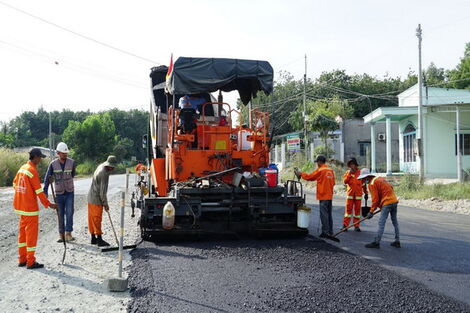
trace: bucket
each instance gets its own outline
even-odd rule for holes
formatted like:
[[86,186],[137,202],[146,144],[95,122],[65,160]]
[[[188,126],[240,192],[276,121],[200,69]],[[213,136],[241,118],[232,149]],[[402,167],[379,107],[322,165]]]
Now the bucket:
[[276,187],[277,185],[277,171],[272,169],[266,169],[265,171],[265,175],[268,187]]
[[310,219],[311,217],[311,209],[307,207],[303,206],[297,209],[297,227],[302,228],[308,228]]

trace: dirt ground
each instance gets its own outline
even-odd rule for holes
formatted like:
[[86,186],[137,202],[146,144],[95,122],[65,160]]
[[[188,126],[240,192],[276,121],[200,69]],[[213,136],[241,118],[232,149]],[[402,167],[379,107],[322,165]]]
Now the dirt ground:
[[[114,293],[107,291],[103,283],[105,279],[117,276],[118,269],[117,252],[102,253],[96,246],[90,244],[90,237],[87,226],[86,195],[75,195],[74,234],[76,241],[67,245],[67,253],[64,266],[61,262],[64,244],[56,242],[58,238],[57,225],[57,217],[54,210],[41,208],[40,219],[40,230],[36,253],[37,261],[45,265],[44,269],[30,270],[17,267],[17,229],[18,217],[12,210],[12,192],[2,190],[0,201],[0,274],[1,279],[0,288],[0,312],[125,312],[130,296],[128,292]],[[136,225],[138,217],[131,219],[130,214],[130,208],[126,208],[125,221],[125,244],[134,244],[139,236]],[[120,206],[120,193],[108,193],[111,208],[110,212],[115,226],[119,224]],[[115,247],[115,240],[107,216],[103,214],[103,238]],[[131,264],[131,258],[127,250],[124,254],[124,269]]]

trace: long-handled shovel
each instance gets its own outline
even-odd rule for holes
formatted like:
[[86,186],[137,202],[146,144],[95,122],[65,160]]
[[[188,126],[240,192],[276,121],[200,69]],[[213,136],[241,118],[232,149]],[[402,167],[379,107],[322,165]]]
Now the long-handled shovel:
[[[54,184],[54,178],[52,175],[48,178],[52,193],[53,197],[55,203],[57,203],[56,194],[55,195]],[[66,253],[66,246],[65,233],[61,231],[60,236],[64,246],[64,250],[62,260],[62,264],[64,264]],[[57,214],[59,227],[60,229],[64,229],[62,223],[63,225],[63,222],[60,216],[59,212],[59,208],[57,208],[56,212]]]
[[[343,228],[332,236],[335,237],[341,233],[345,232],[348,229],[352,227],[361,223],[367,219],[369,218],[365,217],[354,223],[352,224],[347,227]],[[381,211],[381,209],[380,209],[373,212],[373,215],[375,215]]]
[[[113,247],[105,248],[101,249],[101,253],[102,252],[114,251],[119,250],[119,241],[116,233],[115,228],[112,221],[109,211],[106,211],[112,228],[114,236],[116,241],[117,247]],[[126,245],[128,246],[123,246],[123,249],[132,249],[136,248],[136,245]]]

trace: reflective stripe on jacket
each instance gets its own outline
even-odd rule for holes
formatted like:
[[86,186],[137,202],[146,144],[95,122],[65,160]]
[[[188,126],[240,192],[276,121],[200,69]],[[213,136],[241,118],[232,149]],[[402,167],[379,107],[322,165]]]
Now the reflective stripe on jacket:
[[332,200],[333,196],[333,191],[335,183],[335,178],[333,170],[325,164],[323,164],[316,170],[310,174],[305,173],[301,173],[301,177],[305,180],[310,181],[317,181],[317,190],[316,194],[317,200]]
[[358,200],[362,200],[363,190],[362,181],[356,178],[360,175],[360,170],[353,172],[350,170],[344,174],[343,179],[343,183],[347,185],[347,198],[350,199]]
[[54,185],[56,194],[63,194],[66,192],[74,192],[74,187],[73,178],[72,174],[74,166],[74,160],[67,158],[64,167],[63,171],[59,159],[55,159],[50,166],[52,167],[54,178]]
[[386,205],[399,202],[393,190],[393,187],[382,177],[376,177],[368,184],[368,188],[371,196],[372,202],[370,211],[372,212],[376,210],[376,208],[381,208]]
[[38,173],[35,164],[29,161],[19,169],[14,179],[13,184],[15,190],[14,199],[14,207],[17,214],[28,216],[34,216],[39,215],[39,208],[37,198],[40,200],[43,206],[47,208],[51,204],[45,195],[41,186]]

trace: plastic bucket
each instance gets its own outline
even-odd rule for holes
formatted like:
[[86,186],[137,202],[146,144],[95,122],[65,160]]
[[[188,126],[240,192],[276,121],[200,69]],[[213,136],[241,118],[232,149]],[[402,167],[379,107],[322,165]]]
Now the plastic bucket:
[[265,170],[265,175],[268,187],[273,187],[277,186],[277,171],[272,169],[269,169]]
[[311,216],[311,209],[307,207],[299,207],[297,211],[297,227],[302,228],[308,228]]

